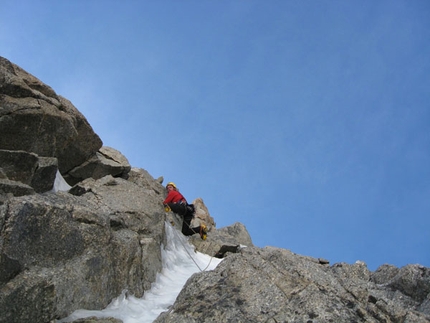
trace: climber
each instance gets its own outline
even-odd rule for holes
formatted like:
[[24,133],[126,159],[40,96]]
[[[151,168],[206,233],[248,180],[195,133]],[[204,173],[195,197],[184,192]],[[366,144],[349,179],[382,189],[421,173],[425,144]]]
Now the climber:
[[166,211],[171,211],[179,215],[183,218],[182,231],[183,235],[189,236],[199,232],[202,240],[206,240],[207,236],[207,228],[205,224],[201,224],[201,225],[197,227],[191,228],[191,220],[193,219],[195,211],[193,204],[188,204],[186,200],[183,196],[179,191],[176,186],[173,182],[169,182],[166,186],[166,189],[168,194],[163,203]]

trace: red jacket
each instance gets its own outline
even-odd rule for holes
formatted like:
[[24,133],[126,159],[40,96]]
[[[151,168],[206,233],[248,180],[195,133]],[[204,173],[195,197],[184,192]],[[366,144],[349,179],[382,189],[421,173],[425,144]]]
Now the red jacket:
[[163,204],[172,203],[180,203],[182,202],[187,203],[185,198],[184,198],[182,194],[177,191],[172,190],[171,192],[170,190],[166,198],[163,203]]

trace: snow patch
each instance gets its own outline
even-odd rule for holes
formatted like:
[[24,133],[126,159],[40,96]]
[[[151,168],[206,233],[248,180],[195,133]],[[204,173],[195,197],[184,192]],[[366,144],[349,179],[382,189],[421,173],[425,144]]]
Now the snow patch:
[[196,251],[183,234],[166,222],[165,224],[167,243],[165,247],[161,245],[162,261],[162,271],[157,274],[156,281],[152,284],[151,289],[145,292],[142,298],[138,298],[130,295],[125,291],[118,297],[111,302],[104,310],[78,310],[74,312],[68,317],[58,321],[56,323],[70,322],[82,318],[93,316],[100,317],[113,317],[121,320],[125,323],[146,323],[153,322],[162,312],[167,311],[176,299],[189,277],[195,273],[206,270],[213,270],[222,260]]
[[59,171],[57,170],[55,181],[54,180],[54,185],[52,191],[54,192],[63,191],[67,191],[71,189],[71,187],[64,179]]

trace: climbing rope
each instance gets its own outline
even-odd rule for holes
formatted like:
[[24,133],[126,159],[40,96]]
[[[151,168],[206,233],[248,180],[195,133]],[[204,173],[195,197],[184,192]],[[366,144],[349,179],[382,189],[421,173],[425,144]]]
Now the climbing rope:
[[[188,251],[187,247],[184,244],[182,240],[183,239],[179,239],[187,254],[195,264],[201,272],[206,271],[207,269],[210,265],[212,261],[213,257],[212,255],[211,258],[207,266],[203,269],[201,269],[201,268],[192,256]],[[195,233],[198,233],[193,230],[189,224],[184,221],[183,215],[177,214],[173,212],[171,213],[175,214],[181,218],[182,222],[186,224],[190,229],[191,230]],[[186,213],[186,210],[185,211]]]
[[210,265],[212,261],[213,256],[211,256],[211,258],[207,266],[203,269],[201,269],[201,268],[189,252],[184,244],[180,238],[180,241],[184,248],[186,252],[191,259],[193,261],[200,271],[201,272],[206,271],[207,269]]

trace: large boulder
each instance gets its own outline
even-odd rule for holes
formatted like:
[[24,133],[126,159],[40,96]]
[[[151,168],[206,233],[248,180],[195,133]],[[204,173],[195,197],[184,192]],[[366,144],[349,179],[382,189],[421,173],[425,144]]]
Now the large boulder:
[[38,164],[35,172],[32,178],[31,186],[34,188],[37,193],[41,193],[46,192],[52,190],[55,182],[58,170],[58,162],[57,158],[51,157],[38,157]]
[[1,150],[0,148],[0,163],[2,170],[3,175],[7,178],[11,180],[22,182],[24,184],[30,185],[36,169],[38,164],[38,156],[33,153],[29,153],[25,151],[19,151]]
[[34,153],[16,150],[4,150],[0,149],[0,196],[11,193],[14,196],[18,196],[34,194],[35,192],[42,193],[51,190],[54,184],[58,168],[57,163],[57,159],[52,157],[40,157]]
[[[197,251],[213,256],[217,255],[218,256],[219,252],[223,253],[223,250],[237,252],[240,248],[247,247],[252,247],[253,245],[251,237],[246,228],[242,223],[237,222],[233,224],[216,230],[214,229],[208,232],[207,238],[204,242],[200,239],[199,235],[195,235],[190,238],[190,242],[195,246]],[[221,259],[224,255],[222,253],[220,257]]]
[[103,146],[97,153],[82,164],[69,171],[67,175],[64,176],[65,179],[71,186],[87,178],[99,179],[107,175],[111,175],[115,177],[127,177],[131,167],[126,157],[117,150],[111,147]]
[[65,174],[70,170],[83,163],[95,154],[102,146],[102,142],[84,117],[73,105],[70,101],[56,94],[53,89],[5,58],[0,57],[0,149],[11,150],[20,150],[34,153],[43,157],[54,157],[58,159],[58,166],[61,173]]

